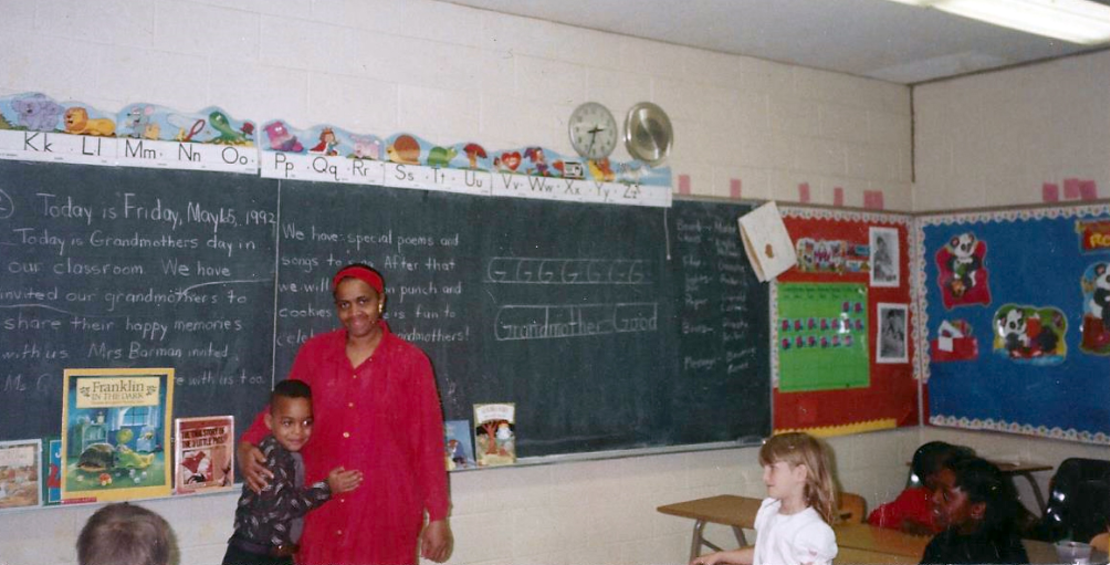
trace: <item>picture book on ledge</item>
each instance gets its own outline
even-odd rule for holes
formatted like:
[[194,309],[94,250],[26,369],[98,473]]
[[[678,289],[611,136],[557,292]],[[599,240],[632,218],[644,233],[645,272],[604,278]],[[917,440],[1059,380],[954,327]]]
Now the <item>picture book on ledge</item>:
[[95,502],[167,496],[171,493],[171,463],[166,452],[170,442],[171,411],[173,396],[174,368],[71,369],[64,370],[61,469],[62,503]]
[[471,439],[472,428],[469,420],[450,420],[445,422],[445,454],[447,471],[476,468],[477,464]]
[[491,404],[474,404],[475,424],[475,448],[478,467],[510,465],[516,462],[515,441],[515,403],[495,403]]
[[6,441],[0,442],[0,511],[8,509],[41,506],[41,484],[42,476],[40,465],[42,442],[37,438],[28,440]]
[[175,447],[174,455],[175,469],[174,491],[179,494],[232,489],[235,446],[234,416],[221,416],[179,418],[175,420],[174,443]]

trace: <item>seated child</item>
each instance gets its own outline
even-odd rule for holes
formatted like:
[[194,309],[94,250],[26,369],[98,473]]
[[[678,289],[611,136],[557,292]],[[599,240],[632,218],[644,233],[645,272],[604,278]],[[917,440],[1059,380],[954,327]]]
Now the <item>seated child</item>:
[[917,535],[933,535],[940,532],[943,528],[936,524],[931,500],[937,474],[947,461],[958,455],[973,455],[972,451],[968,448],[939,441],[934,441],[921,445],[914,454],[911,465],[911,486],[905,489],[895,500],[877,507],[868,517],[868,522],[874,526],[891,529],[898,529],[904,532]]
[[763,478],[768,494],[757,514],[754,525],[757,535],[755,546],[701,556],[692,561],[690,565],[712,565],[723,563],[765,565],[829,565],[838,552],[834,533],[829,525],[834,511],[835,493],[829,469],[828,457],[824,447],[810,435],[795,432],[776,435],[767,440],[761,448],[759,459],[763,467]]
[[229,540],[223,565],[292,565],[303,525],[303,517],[311,510],[326,502],[331,495],[354,490],[362,481],[362,472],[355,470],[347,471],[340,466],[330,472],[327,480],[304,487],[304,466],[299,452],[310,439],[313,422],[313,412],[310,387],[300,380],[284,380],[274,387],[270,400],[270,411],[265,418],[265,425],[273,432],[258,445],[266,459],[265,466],[274,474],[268,486],[257,494],[245,484],[236,510],[235,533]]
[[921,564],[1023,564],[1030,562],[1020,538],[1016,521],[1020,504],[1012,487],[995,465],[978,457],[964,455],[951,458],[936,476],[933,502],[938,525],[946,528],[931,540],[924,552]]

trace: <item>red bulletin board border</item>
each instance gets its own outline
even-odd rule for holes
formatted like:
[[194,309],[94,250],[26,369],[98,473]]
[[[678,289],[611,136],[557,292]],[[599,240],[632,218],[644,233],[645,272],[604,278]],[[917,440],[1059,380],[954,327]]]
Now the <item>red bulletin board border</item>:
[[[777,304],[772,291],[772,330],[773,426],[776,431],[821,428],[855,429],[851,425],[877,421],[891,421],[896,426],[913,426],[919,424],[918,401],[918,384],[915,378],[916,338],[913,331],[916,305],[911,296],[912,285],[910,252],[913,247],[910,243],[912,216],[900,214],[791,207],[780,207],[784,222],[793,242],[805,237],[821,240],[839,240],[868,245],[870,227],[896,228],[899,238],[899,262],[900,282],[898,287],[868,287],[868,325],[870,386],[866,388],[785,393],[778,390],[779,365],[777,358]],[[909,334],[907,338],[909,363],[900,364],[876,364],[877,303],[897,303],[910,305]],[[777,277],[779,282],[869,283],[869,272],[821,273],[802,273],[795,267]]]

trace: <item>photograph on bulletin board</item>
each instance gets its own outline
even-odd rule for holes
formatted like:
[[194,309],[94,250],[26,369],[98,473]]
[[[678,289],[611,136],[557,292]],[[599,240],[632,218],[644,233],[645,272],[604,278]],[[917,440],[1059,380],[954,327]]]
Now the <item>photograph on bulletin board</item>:
[[[773,417],[775,431],[800,430],[823,436],[843,435],[919,424],[918,385],[915,376],[915,342],[911,329],[916,306],[911,298],[909,237],[913,218],[905,214],[867,211],[781,206],[783,220],[795,246],[798,266],[780,275],[771,290]],[[904,307],[886,317],[902,329],[886,332],[885,350],[880,353],[881,322],[879,303]],[[830,294],[819,299],[807,298],[790,287],[821,289]],[[814,319],[813,347],[810,351],[809,318]],[[822,334],[821,318],[829,330]]]
[[928,355],[921,367],[928,392],[926,416],[933,425],[996,431],[1110,445],[1110,391],[1106,376],[1110,374],[1110,331],[1106,324],[1110,293],[1110,205],[1089,205],[927,216],[918,221],[917,243],[924,270],[919,280],[923,326],[918,338]]
[[869,387],[868,354],[867,287],[859,284],[787,283],[778,286],[778,340],[777,349],[780,370],[779,389],[784,392]]

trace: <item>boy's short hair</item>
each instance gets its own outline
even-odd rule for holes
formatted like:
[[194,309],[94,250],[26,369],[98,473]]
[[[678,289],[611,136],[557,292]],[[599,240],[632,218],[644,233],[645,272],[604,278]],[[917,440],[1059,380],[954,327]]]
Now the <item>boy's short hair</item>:
[[303,398],[309,400],[312,398],[311,388],[308,384],[300,380],[292,379],[286,379],[276,384],[274,387],[270,397],[270,407],[275,406],[277,398]]
[[124,502],[107,505],[92,515],[81,531],[76,545],[79,565],[168,565],[171,552],[172,531],[165,519],[150,510]]

